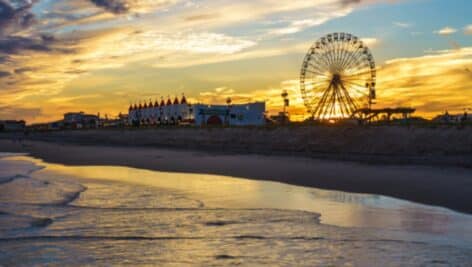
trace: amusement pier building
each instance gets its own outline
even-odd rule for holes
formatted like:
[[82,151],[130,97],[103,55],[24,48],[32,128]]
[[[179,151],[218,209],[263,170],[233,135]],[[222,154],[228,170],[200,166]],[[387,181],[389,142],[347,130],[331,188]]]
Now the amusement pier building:
[[128,121],[129,125],[135,126],[146,125],[181,125],[185,124],[198,126],[213,125],[244,126],[259,126],[265,124],[265,102],[258,102],[242,104],[215,105],[201,104],[189,104],[184,95],[180,100],[176,97],[173,101],[170,99],[152,102],[136,105],[129,106]]

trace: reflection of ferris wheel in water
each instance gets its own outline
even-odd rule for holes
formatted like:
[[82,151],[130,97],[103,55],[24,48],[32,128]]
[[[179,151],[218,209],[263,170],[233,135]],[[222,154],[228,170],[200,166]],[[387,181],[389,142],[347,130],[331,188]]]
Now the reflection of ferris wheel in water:
[[374,59],[370,51],[360,39],[348,33],[333,33],[323,37],[313,44],[306,55],[302,66],[300,78],[300,87],[305,106],[314,119],[320,120],[348,118],[359,108],[370,107],[373,99],[375,99],[375,93],[376,71]]

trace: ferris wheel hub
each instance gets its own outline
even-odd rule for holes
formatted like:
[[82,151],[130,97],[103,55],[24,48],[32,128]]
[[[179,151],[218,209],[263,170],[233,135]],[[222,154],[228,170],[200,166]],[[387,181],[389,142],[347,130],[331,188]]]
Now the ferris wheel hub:
[[331,76],[333,76],[332,79],[332,83],[340,84],[342,82],[341,77],[341,75],[337,73],[336,73]]

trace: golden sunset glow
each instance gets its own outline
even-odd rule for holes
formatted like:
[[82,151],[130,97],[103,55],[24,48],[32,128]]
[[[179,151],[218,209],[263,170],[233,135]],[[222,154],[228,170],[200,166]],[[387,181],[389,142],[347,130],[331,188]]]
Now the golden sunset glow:
[[[472,8],[468,1],[459,1],[449,4],[438,1],[357,1],[335,0],[309,1],[220,1],[141,0],[75,1],[0,1],[0,119],[25,119],[30,123],[60,119],[63,113],[70,111],[82,111],[116,116],[119,112],[126,113],[129,104],[184,94],[193,102],[222,103],[230,96],[235,103],[265,99],[269,113],[276,113],[282,109],[281,90],[288,90],[291,105],[289,111],[293,119],[300,120],[308,116],[301,97],[299,85],[299,74],[304,55],[313,42],[326,33],[337,31],[353,32],[369,46],[377,63],[377,107],[405,106],[417,108],[417,115],[430,118],[445,111],[460,112],[472,107],[472,52],[471,21],[460,13]],[[430,14],[419,17],[404,14],[403,10],[414,10],[428,5]]]

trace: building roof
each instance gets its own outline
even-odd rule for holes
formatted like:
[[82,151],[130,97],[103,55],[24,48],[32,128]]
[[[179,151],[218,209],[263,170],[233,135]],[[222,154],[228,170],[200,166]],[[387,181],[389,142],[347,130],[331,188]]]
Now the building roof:
[[78,112],[68,112],[64,113],[64,116],[73,115],[84,115],[84,112],[82,111]]

